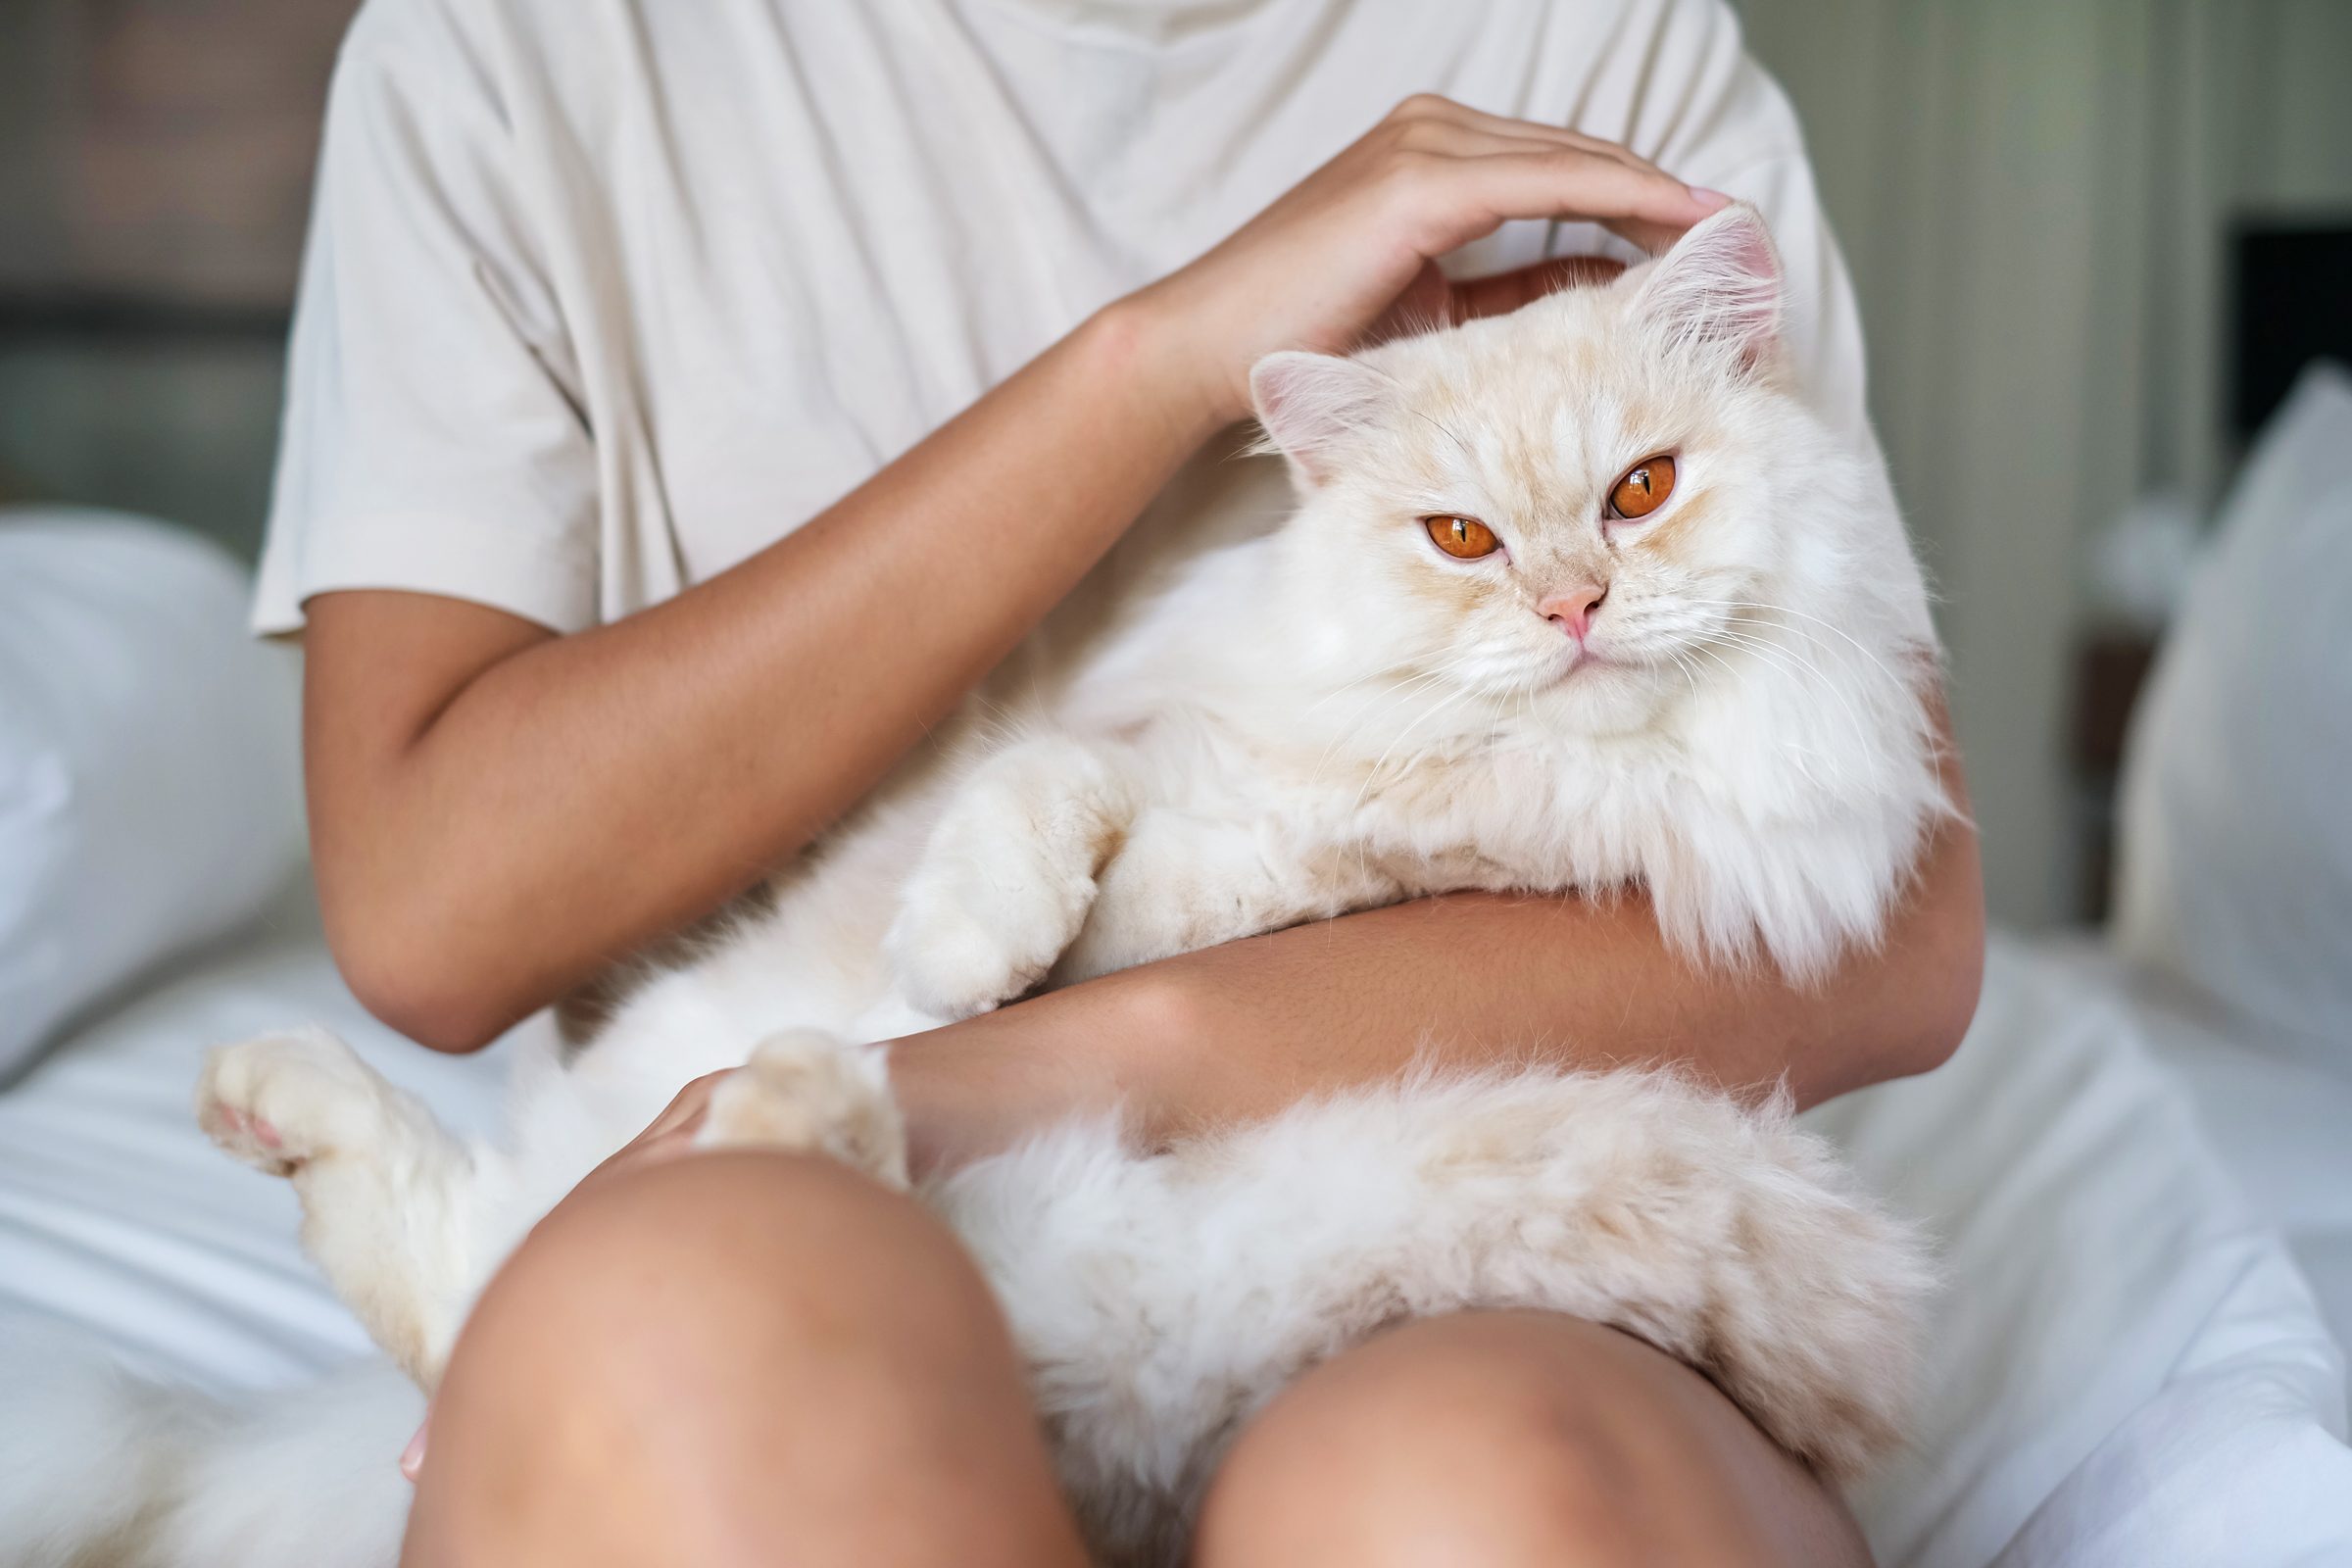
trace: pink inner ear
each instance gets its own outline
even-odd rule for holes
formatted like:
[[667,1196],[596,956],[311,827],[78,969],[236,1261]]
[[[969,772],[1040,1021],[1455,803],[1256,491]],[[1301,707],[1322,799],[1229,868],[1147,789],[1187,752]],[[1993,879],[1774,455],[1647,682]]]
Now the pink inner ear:
[[1251,368],[1251,390],[1257,416],[1271,442],[1291,458],[1310,480],[1319,483],[1327,476],[1329,455],[1345,438],[1374,416],[1390,385],[1380,373],[1352,360],[1320,354],[1291,351],[1268,355]]
[[1696,225],[1656,262],[1639,296],[1641,309],[1680,337],[1698,343],[1733,347],[1751,363],[1779,339],[1785,291],[1782,270],[1766,225],[1753,208],[1738,203]]

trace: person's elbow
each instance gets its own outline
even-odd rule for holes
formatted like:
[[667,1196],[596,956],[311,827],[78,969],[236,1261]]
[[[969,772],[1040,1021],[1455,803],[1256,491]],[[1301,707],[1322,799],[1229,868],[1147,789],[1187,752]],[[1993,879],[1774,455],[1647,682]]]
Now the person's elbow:
[[514,1004],[497,991],[483,952],[449,921],[432,917],[433,906],[448,907],[425,887],[375,890],[372,895],[331,893],[334,879],[321,874],[320,891],[329,948],[348,990],[372,1016],[407,1038],[437,1052],[466,1054],[489,1045],[514,1021]]
[[1936,1070],[1955,1054],[1973,1023],[1981,994],[1986,952],[1986,922],[1977,841],[1974,830],[1956,823],[1931,856],[1909,910],[1886,956],[1894,972],[1890,977],[1895,995],[1907,999],[1886,1068],[1887,1077],[1913,1076]]

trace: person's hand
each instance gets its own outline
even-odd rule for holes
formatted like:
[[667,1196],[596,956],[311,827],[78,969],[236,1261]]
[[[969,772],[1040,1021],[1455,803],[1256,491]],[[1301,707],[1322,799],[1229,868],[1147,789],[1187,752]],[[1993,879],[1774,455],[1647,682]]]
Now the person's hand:
[[[706,1117],[712,1090],[726,1074],[726,1069],[698,1077],[684,1086],[661,1114],[631,1141],[598,1165],[573,1191],[578,1192],[615,1173],[675,1157],[692,1150],[694,1137]],[[398,1465],[403,1475],[414,1484],[424,1460],[430,1424],[430,1402],[425,1417],[403,1449]]]
[[[1191,1035],[1146,967],[1010,1005],[890,1043],[891,1089],[906,1123],[910,1164],[918,1181],[1010,1146],[1031,1131],[1073,1112],[1105,1112],[1125,1106],[1147,1129],[1151,1123],[1149,1086],[1133,1062],[1152,1055],[1135,1043],[1157,1039],[1189,1046]],[[731,1068],[691,1080],[642,1132],[590,1172],[574,1189],[575,1194],[620,1173],[686,1154],[706,1118],[712,1093]],[[401,1469],[413,1482],[421,1468],[430,1422],[428,1412],[401,1457]],[[1108,1037],[1129,1043],[1128,1064],[1108,1072],[1102,1042]]]
[[1451,283],[1437,270],[1435,259],[1514,220],[1593,220],[1653,251],[1728,202],[1728,197],[1688,186],[1618,146],[1563,128],[1485,114],[1435,95],[1414,96],[1210,252],[1130,299],[1160,324],[1183,390],[1221,423],[1248,413],[1248,370],[1259,357],[1284,348],[1339,353],[1387,332],[1514,309],[1552,287],[1594,273],[1590,259],[1549,263],[1475,282]]
[[693,1079],[679,1091],[667,1107],[638,1135],[592,1170],[573,1191],[577,1192],[613,1174],[678,1156],[693,1150],[695,1137],[708,1114],[710,1098],[717,1084],[736,1069],[722,1069]]

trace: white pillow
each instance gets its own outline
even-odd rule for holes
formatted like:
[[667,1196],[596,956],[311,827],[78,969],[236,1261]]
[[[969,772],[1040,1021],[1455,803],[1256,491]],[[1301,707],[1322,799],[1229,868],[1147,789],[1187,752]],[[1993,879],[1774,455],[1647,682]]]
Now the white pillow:
[[2225,505],[2210,552],[2192,581],[2133,724],[2123,780],[2116,939],[2128,959],[2175,973],[2257,1027],[2249,1036],[2303,1059],[2352,1074],[2352,375],[2326,363],[2311,368],[2265,429]]
[[304,838],[300,806],[297,677],[291,653],[252,643],[243,631],[250,585],[226,556],[190,535],[118,514],[0,508],[0,1081],[24,1064],[57,1025],[149,966],[249,919],[301,863]]

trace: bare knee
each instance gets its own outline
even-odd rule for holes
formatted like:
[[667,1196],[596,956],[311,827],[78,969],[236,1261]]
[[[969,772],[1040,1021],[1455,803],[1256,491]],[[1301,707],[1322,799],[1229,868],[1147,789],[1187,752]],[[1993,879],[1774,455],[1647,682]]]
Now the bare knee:
[[[1366,1567],[1438,1561],[1562,1565],[1659,1561],[1844,1563],[1864,1560],[1841,1508],[1698,1378],[1612,1330],[1538,1314],[1480,1314],[1408,1325],[1311,1373],[1275,1401],[1237,1444],[1203,1506],[1198,1560],[1216,1568],[1347,1562]],[[1752,1505],[1785,1501],[1795,1510],[1785,1551],[1778,1519],[1760,1520]]]
[[[880,1497],[961,1486],[933,1460],[953,1453],[958,1474],[1007,1466],[1008,1486],[1045,1491],[1043,1451],[1023,1452],[1020,1440],[1034,1431],[1018,1362],[987,1288],[949,1232],[916,1204],[830,1162],[771,1152],[702,1154],[612,1178],[578,1194],[547,1220],[491,1285],[460,1340],[436,1402],[416,1526],[431,1549],[412,1547],[415,1561],[585,1562],[583,1538],[615,1562],[662,1556],[710,1563],[762,1560],[774,1538],[727,1539],[789,1519],[806,1546],[827,1528],[870,1530]],[[498,1543],[506,1554],[453,1555],[443,1542]]]
[[625,1399],[632,1382],[649,1381],[669,1396],[708,1377],[735,1383],[748,1363],[773,1386],[852,1375],[864,1379],[929,1364],[1000,1353],[1005,1336],[988,1290],[951,1234],[915,1203],[829,1160],[762,1152],[729,1152],[656,1164],[586,1189],[546,1220],[487,1292],[466,1336],[500,1343],[506,1356],[562,1358],[567,1384],[593,1383]]
[[1627,1468],[1608,1429],[1531,1392],[1524,1377],[1510,1378],[1483,1341],[1466,1339],[1443,1325],[1414,1325],[1308,1375],[1275,1401],[1237,1444],[1206,1500],[1199,1539],[1204,1563],[1351,1561],[1366,1564],[1470,1561],[1503,1564],[1621,1560],[1605,1551],[1625,1526],[1617,1514]]

